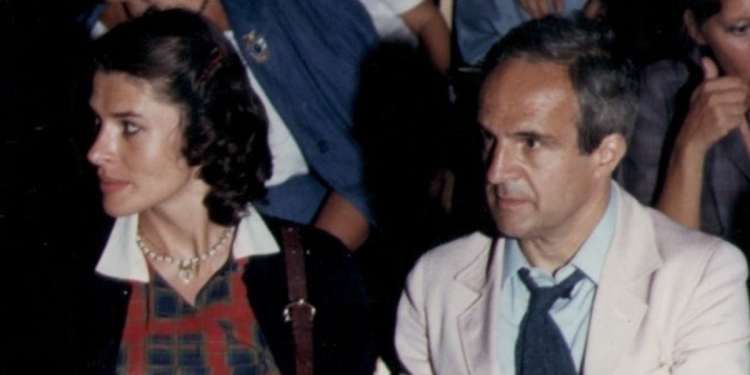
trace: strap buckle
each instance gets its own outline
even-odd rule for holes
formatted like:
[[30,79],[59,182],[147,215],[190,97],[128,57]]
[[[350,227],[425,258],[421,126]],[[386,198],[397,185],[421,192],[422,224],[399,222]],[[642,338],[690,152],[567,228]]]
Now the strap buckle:
[[291,309],[294,308],[307,308],[310,314],[310,321],[312,321],[314,317],[316,312],[316,308],[312,305],[308,303],[305,299],[299,299],[288,304],[287,304],[283,311],[284,322],[292,322]]

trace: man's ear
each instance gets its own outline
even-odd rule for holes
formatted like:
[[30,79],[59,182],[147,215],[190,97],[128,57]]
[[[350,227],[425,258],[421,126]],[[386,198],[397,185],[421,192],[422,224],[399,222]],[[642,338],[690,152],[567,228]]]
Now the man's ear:
[[695,19],[694,14],[691,10],[686,10],[683,14],[683,21],[687,31],[689,35],[694,42],[702,46],[708,44],[700,29]]
[[616,168],[626,153],[627,147],[626,141],[624,135],[620,133],[615,133],[607,135],[603,138],[598,148],[592,152],[591,156],[595,164],[596,174],[609,178]]

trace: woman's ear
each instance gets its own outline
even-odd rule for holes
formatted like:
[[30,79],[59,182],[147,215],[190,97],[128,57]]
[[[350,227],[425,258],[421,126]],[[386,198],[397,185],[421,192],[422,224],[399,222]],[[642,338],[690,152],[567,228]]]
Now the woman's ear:
[[707,42],[701,31],[699,26],[696,21],[693,12],[690,10],[686,10],[683,14],[683,21],[687,31],[689,35],[694,42],[702,46],[707,44]]

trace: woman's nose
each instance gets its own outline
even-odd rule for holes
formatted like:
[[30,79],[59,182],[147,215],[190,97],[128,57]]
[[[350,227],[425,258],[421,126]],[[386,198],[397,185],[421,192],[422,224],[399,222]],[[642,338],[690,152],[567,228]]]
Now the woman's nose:
[[112,147],[106,136],[105,129],[102,125],[99,130],[95,139],[87,154],[87,158],[89,162],[96,166],[99,166],[105,163],[106,161],[111,160],[112,152]]

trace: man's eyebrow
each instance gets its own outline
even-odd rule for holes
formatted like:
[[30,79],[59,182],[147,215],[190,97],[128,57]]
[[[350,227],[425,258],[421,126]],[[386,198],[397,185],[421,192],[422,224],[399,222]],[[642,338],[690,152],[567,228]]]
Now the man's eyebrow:
[[518,131],[511,134],[512,137],[525,138],[532,138],[542,140],[551,140],[555,138],[552,135],[540,133],[535,131],[530,131],[526,130],[524,131]]
[[144,117],[140,114],[132,111],[124,111],[120,112],[110,113],[109,115],[116,118],[130,118],[134,117],[136,118],[140,118]]

